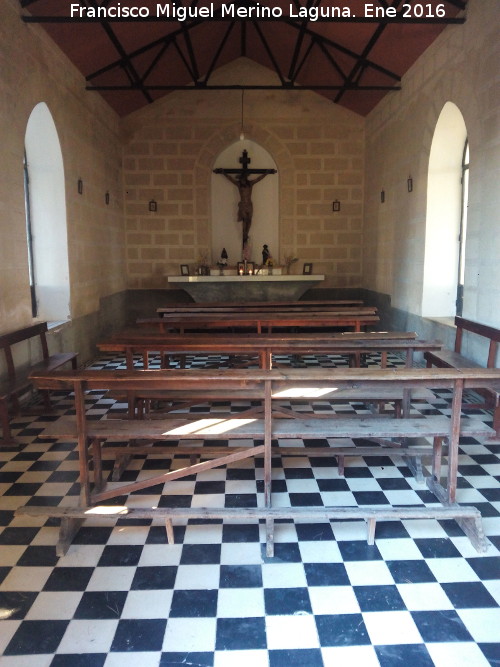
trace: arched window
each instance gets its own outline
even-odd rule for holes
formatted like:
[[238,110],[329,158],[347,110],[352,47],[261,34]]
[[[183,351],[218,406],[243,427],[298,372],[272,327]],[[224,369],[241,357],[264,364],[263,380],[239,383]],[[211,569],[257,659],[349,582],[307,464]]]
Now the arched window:
[[462,214],[467,211],[464,204],[463,175],[464,147],[467,140],[467,133],[463,116],[455,104],[448,102],[444,105],[436,125],[430,152],[428,176],[424,272],[422,315],[429,317],[454,317],[457,311],[459,288],[464,275],[465,227],[466,220]]
[[45,321],[62,321],[70,318],[70,293],[67,236],[64,172],[61,148],[56,128],[51,113],[45,103],[39,103],[33,110],[28,121],[25,138],[25,158],[24,165],[26,214],[33,316]]

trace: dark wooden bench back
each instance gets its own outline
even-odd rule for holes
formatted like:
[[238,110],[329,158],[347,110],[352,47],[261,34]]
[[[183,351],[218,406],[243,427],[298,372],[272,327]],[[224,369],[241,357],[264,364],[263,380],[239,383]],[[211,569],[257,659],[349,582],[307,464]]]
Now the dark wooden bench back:
[[4,350],[8,376],[10,381],[14,383],[16,376],[16,371],[11,346],[28,340],[37,336],[39,337],[42,351],[43,359],[47,360],[49,356],[48,346],[46,336],[47,330],[47,323],[43,322],[5,334],[0,335],[0,349]]
[[461,349],[463,340],[463,332],[464,330],[478,335],[490,340],[487,364],[487,368],[494,368],[497,356],[498,344],[500,341],[500,330],[487,325],[482,324],[457,316],[455,319],[455,324],[457,328],[456,332],[455,347],[455,352],[461,353]]

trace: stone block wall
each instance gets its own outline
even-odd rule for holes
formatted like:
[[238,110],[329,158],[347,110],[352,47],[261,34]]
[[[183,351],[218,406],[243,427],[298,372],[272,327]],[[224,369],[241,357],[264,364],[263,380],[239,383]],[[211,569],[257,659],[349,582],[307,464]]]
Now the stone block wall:
[[[124,175],[128,286],[132,288],[161,288],[167,286],[166,275],[179,275],[179,264],[187,264],[194,267],[202,253],[211,256],[211,174],[216,157],[228,146],[238,140],[241,128],[241,93],[237,91],[174,93],[125,119]],[[326,286],[355,287],[361,283],[361,237],[363,206],[364,120],[356,114],[341,108],[312,93],[292,93],[245,91],[244,135],[264,147],[272,156],[278,167],[280,186],[279,223],[280,259],[289,254],[300,258],[291,271],[302,272],[302,262],[313,262],[315,273],[327,275]],[[243,58],[218,73],[219,81],[245,81],[256,76],[256,65]],[[158,203],[157,212],[148,211],[148,203],[152,198]],[[260,82],[269,78],[269,71],[259,67]],[[332,202],[336,199],[341,202],[341,211],[333,213]]]
[[[125,289],[125,255],[123,225],[122,166],[120,120],[101,97],[86,91],[83,77],[39,26],[21,22],[19,3],[15,0],[4,0],[0,5],[0,141],[2,148],[2,175],[0,179],[0,313],[0,330],[14,329],[31,323],[31,299],[29,283],[23,172],[23,161],[27,123],[35,106],[41,102],[46,104],[53,119],[60,144],[64,169],[69,265],[71,288],[71,317],[76,318],[97,311],[102,297]],[[84,181],[83,195],[78,194],[77,184],[79,177]],[[110,194],[109,206],[105,202],[105,192]]]
[[[33,324],[29,280],[23,172],[23,161],[27,123],[35,106],[43,101],[47,106],[54,122],[61,148],[64,172],[69,271],[71,287],[70,302],[71,322],[64,324],[64,333],[49,336],[50,349],[56,351],[63,345],[80,352],[80,363],[85,362],[94,353],[93,344],[99,335],[102,321],[107,322],[107,307],[114,296],[124,293],[126,282],[122,179],[122,152],[120,119],[99,95],[86,91],[84,77],[51,40],[41,26],[24,24],[20,17],[20,3],[16,0],[3,0],[0,4],[0,143],[2,147],[2,168],[0,182],[0,332],[12,331]],[[113,306],[113,321],[118,325],[122,308]],[[78,193],[77,184],[79,177],[84,181],[83,195]],[[27,351],[32,361],[37,361],[37,350]],[[106,191],[110,194],[109,205],[105,200]]]
[[[452,102],[458,107],[465,121],[470,149],[470,176],[465,266],[464,317],[500,326],[500,302],[499,271],[500,241],[498,214],[500,203],[500,120],[499,71],[500,43],[498,39],[499,11],[498,0],[468,0],[465,25],[448,26],[402,79],[402,91],[385,97],[366,119],[366,156],[363,251],[364,256],[363,287],[390,295],[395,309],[418,316],[422,313],[426,225],[426,212],[429,157],[436,124],[445,103]],[[411,175],[413,179],[413,191],[408,193],[406,180]],[[385,189],[385,204],[380,202],[380,192]]]

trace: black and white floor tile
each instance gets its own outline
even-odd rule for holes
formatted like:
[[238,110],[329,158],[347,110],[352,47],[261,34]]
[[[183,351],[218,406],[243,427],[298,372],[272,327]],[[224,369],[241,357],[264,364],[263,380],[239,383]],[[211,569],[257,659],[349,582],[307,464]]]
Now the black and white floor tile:
[[[366,527],[362,521],[302,522],[280,521],[275,528],[275,558],[266,558],[264,526],[254,522],[195,521],[175,526],[175,545],[168,545],[161,521],[87,520],[64,557],[56,558],[57,521],[13,516],[20,505],[66,506],[78,503],[78,459],[74,442],[41,440],[37,437],[47,422],[74,412],[71,394],[54,394],[55,414],[17,418],[11,423],[20,447],[0,450],[0,667],[147,667],[185,665],[204,667],[337,667],[350,666],[475,667],[500,664],[500,443],[462,439],[460,448],[458,502],[479,507],[490,546],[485,554],[478,554],[455,522],[430,520],[378,522],[375,546],[366,543]],[[273,460],[273,505],[431,505],[437,502],[425,485],[417,483],[401,458],[378,455],[347,459],[345,477],[339,477],[334,458],[283,457]],[[248,459],[225,468],[211,470],[131,495],[128,505],[253,507],[262,503],[262,461]],[[121,478],[128,481],[184,464],[181,457],[166,461],[155,455],[135,458]],[[96,419],[127,409],[97,390],[87,396],[89,415]],[[440,390],[433,401],[412,403],[414,414],[450,414],[449,393]],[[334,406],[318,401],[317,411],[338,410],[362,414],[369,409],[361,403]],[[302,360],[304,364],[335,366],[346,361],[324,356]],[[94,368],[124,368],[123,358],[104,357]],[[491,413],[476,409],[463,410],[467,417],[491,422]],[[219,361],[211,357],[189,360],[195,366]],[[243,403],[231,406],[236,413],[247,407]]]

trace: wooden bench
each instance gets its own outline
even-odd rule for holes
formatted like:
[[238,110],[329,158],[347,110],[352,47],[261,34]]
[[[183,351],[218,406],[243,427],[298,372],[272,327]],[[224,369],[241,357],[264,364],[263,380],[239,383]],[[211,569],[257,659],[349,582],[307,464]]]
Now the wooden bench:
[[[4,437],[0,441],[0,445],[11,445],[16,442],[12,437],[9,422],[9,406],[14,415],[19,413],[20,407],[20,398],[31,389],[32,385],[29,375],[32,371],[41,372],[52,372],[70,361],[73,369],[76,369],[77,353],[72,352],[49,354],[48,345],[46,335],[48,330],[47,323],[43,322],[15,331],[0,336],[0,349],[4,350],[6,369],[6,377],[0,384],[0,418]],[[40,349],[36,354],[40,360],[34,363],[28,362],[22,364],[18,367],[15,360],[16,352],[13,348],[19,343],[28,342],[32,339],[38,339]],[[44,392],[45,409],[50,409],[50,400],[48,392]]]
[[101,352],[116,352],[125,354],[128,368],[134,368],[134,355],[141,354],[144,368],[148,367],[148,352],[161,352],[161,367],[168,367],[172,356],[179,358],[181,367],[185,367],[185,359],[188,354],[206,354],[227,355],[232,359],[236,357],[258,357],[260,368],[270,368],[274,366],[273,355],[279,354],[295,357],[318,354],[339,355],[348,355],[350,365],[359,366],[361,356],[371,352],[380,353],[382,367],[387,366],[387,356],[389,352],[405,353],[407,366],[413,366],[413,356],[415,351],[439,350],[442,346],[441,341],[429,341],[418,339],[415,332],[359,332],[327,333],[262,333],[258,334],[238,333],[196,333],[184,334],[163,332],[156,328],[148,329],[138,327],[117,332],[107,339],[98,342],[97,346]]
[[274,312],[278,309],[280,312],[293,311],[303,311],[304,309],[317,310],[331,309],[333,307],[359,307],[364,305],[363,300],[353,299],[344,299],[340,300],[327,300],[273,301],[241,302],[184,302],[174,303],[155,309],[160,317],[164,314],[175,313],[184,313],[191,312],[195,313],[206,312],[236,312],[263,311],[270,310]]
[[[446,518],[455,518],[479,551],[487,548],[476,508],[459,507],[456,502],[459,436],[488,436],[494,431],[479,420],[461,418],[462,390],[487,386],[500,386],[500,369],[472,369],[465,371],[450,369],[399,369],[387,370],[373,369],[292,369],[285,372],[277,370],[199,370],[85,371],[32,374],[33,382],[41,389],[71,389],[75,395],[76,425],[70,425],[71,433],[77,432],[83,506],[74,511],[81,516],[91,515],[90,505],[102,505],[111,499],[255,456],[264,456],[264,507],[255,510],[255,516],[266,520],[267,553],[272,556],[275,510],[271,507],[272,465],[273,455],[316,455],[319,449],[325,450],[322,455],[332,455],[336,449],[300,447],[282,448],[281,440],[317,438],[360,438],[392,443],[425,437],[432,439],[432,473],[427,479],[428,486],[449,511]],[[296,420],[275,418],[272,408],[273,396],[284,390],[299,387],[335,387],[368,390],[378,386],[403,390],[421,388],[445,388],[453,390],[452,417],[404,418],[395,420],[371,418],[318,420],[310,419]],[[241,419],[236,418],[204,420],[95,420],[85,418],[85,394],[87,390],[104,389],[137,392],[163,390],[210,391],[218,387],[225,390],[252,389],[264,400],[263,418]],[[201,461],[130,483],[126,482],[106,487],[102,474],[102,457],[106,450],[115,455],[114,448],[102,445],[114,439],[123,442],[148,441],[148,445],[134,444],[127,453],[171,455],[175,452],[188,458],[201,456]],[[339,517],[339,507],[294,508],[286,508],[286,517],[299,518],[305,510],[314,517]],[[350,517],[368,520],[372,530],[387,508],[345,508]],[[222,518],[244,517],[245,510],[213,509],[205,508],[206,516]],[[186,440],[203,442],[195,447],[178,445],[174,449],[149,443],[159,441],[181,441]],[[445,487],[441,482],[441,456],[444,442],[448,444],[447,478]],[[416,507],[412,518],[430,518],[438,515],[434,508]],[[205,441],[236,440],[235,446],[222,446],[218,442],[212,451]],[[57,516],[61,509],[43,508],[46,516]],[[369,453],[388,452],[388,448],[369,447]],[[68,520],[75,529],[80,518],[74,516]],[[394,518],[409,508],[394,508]],[[280,443],[280,449],[273,451],[273,441]],[[30,507],[19,511],[29,513]],[[60,425],[64,430],[66,419]]]
[[[469,359],[462,354],[465,331],[489,340],[488,353],[486,364],[486,368],[495,368],[500,337],[500,330],[492,327],[456,316],[455,320],[456,332],[454,350],[427,351],[423,354],[428,367],[453,368],[459,369],[482,368],[481,364]],[[493,410],[493,424],[496,434],[500,436],[500,393],[493,387],[478,389],[476,393],[484,396],[486,403],[477,404],[468,402],[464,405],[470,408],[479,407]]]
[[420,507],[364,508],[335,507],[313,508],[224,508],[219,510],[215,508],[141,508],[116,505],[103,505],[90,508],[80,507],[48,507],[31,505],[18,508],[15,513],[18,516],[26,516],[38,519],[49,516],[60,520],[60,528],[56,551],[56,556],[65,556],[73,539],[85,520],[104,519],[116,521],[117,519],[146,520],[160,519],[164,521],[169,545],[175,543],[173,521],[206,520],[219,520],[248,521],[265,520],[268,531],[268,544],[273,542],[274,521],[290,519],[310,521],[328,521],[365,520],[367,524],[367,543],[372,546],[375,542],[376,522],[415,519],[431,519],[442,520],[453,519],[475,531],[478,544],[485,541],[482,528],[481,515],[477,508],[454,505],[446,507],[440,506],[426,508],[424,516]]
[[[201,458],[212,458],[226,454],[229,448],[182,445],[183,438],[206,441],[221,439],[217,424],[224,423],[230,432],[231,439],[261,439],[265,436],[261,408],[254,408],[242,413],[156,415],[153,419],[140,420],[111,419],[89,422],[87,433],[89,443],[99,441],[99,459],[110,458],[116,460],[111,481],[118,481],[133,455],[152,454],[168,457],[188,456],[193,464]],[[301,439],[306,440],[348,438],[361,438],[375,441],[379,446],[347,446],[307,447],[305,452],[308,456],[337,458],[339,476],[344,476],[345,458],[379,455],[381,447],[384,455],[403,457],[419,483],[424,481],[421,458],[432,453],[432,446],[424,439],[435,437],[445,438],[449,428],[449,420],[445,417],[430,417],[423,422],[419,417],[405,419],[403,424],[393,420],[378,421],[376,416],[358,415],[346,417],[321,415],[320,419],[307,413],[302,414],[273,408],[273,440]],[[39,438],[78,440],[78,430],[76,417],[64,417],[44,428]],[[484,436],[491,433],[491,429],[480,424],[464,421],[461,427],[460,436]],[[179,444],[172,447],[144,445],[112,446],[104,442],[121,441],[133,442],[138,440],[157,441],[180,440]],[[280,446],[271,446],[271,456],[304,456],[303,448]],[[96,488],[103,488],[102,467],[94,461],[94,484]]]
[[260,334],[264,331],[270,332],[275,328],[286,329],[308,328],[325,329],[351,328],[358,333],[364,327],[379,323],[379,318],[375,308],[368,308],[364,307],[353,309],[346,307],[334,310],[297,312],[290,311],[284,312],[239,312],[217,313],[204,312],[198,313],[175,313],[156,318],[142,318],[137,320],[137,324],[155,325],[161,331],[177,330],[181,332],[192,331],[239,329],[246,329],[255,331]]
[[158,308],[156,312],[161,317],[166,317],[178,314],[198,314],[205,313],[212,314],[219,313],[223,314],[232,313],[258,313],[269,312],[278,313],[293,312],[300,313],[312,311],[317,312],[325,312],[336,311],[344,309],[349,310],[366,308],[361,301],[341,301],[326,303],[313,302],[309,301],[305,302],[292,302],[288,303],[276,302],[243,302],[238,304],[232,303],[222,304],[218,303],[211,305],[202,303],[184,304],[179,304]]

